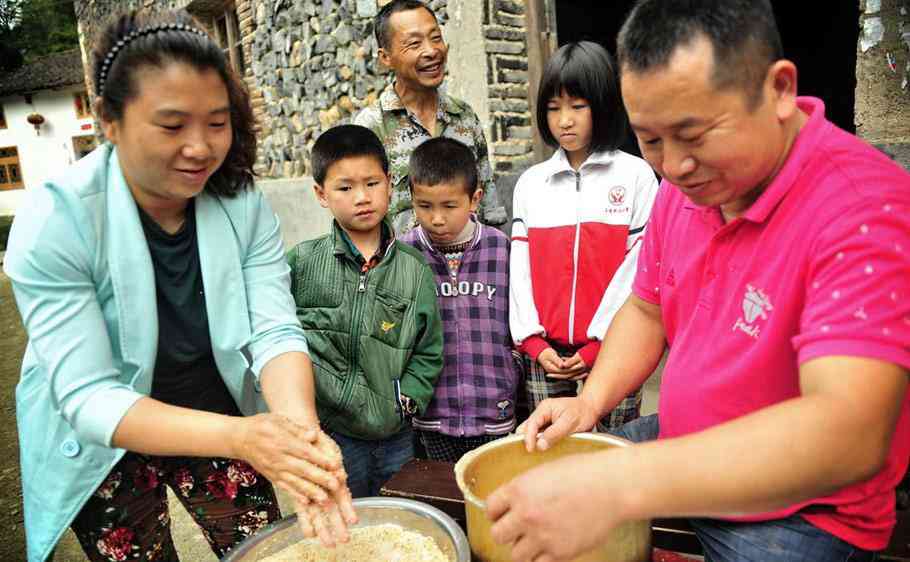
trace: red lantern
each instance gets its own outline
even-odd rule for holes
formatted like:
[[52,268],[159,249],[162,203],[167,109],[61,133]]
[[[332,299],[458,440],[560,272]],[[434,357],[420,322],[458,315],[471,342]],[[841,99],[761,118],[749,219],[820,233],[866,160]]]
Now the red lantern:
[[34,126],[36,133],[40,135],[40,127],[45,121],[45,117],[35,111],[27,116],[27,122]]

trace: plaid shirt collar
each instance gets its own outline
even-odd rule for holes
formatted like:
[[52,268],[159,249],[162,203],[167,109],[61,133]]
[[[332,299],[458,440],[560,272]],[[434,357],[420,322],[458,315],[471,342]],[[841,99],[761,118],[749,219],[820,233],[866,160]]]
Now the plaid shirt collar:
[[[391,228],[384,220],[381,224],[381,233],[380,244],[375,253],[368,261],[357,248],[346,231],[335,222],[334,227],[336,230],[336,237],[335,254],[347,254],[358,264],[362,272],[366,272],[376,267],[386,255],[394,240],[394,238],[391,233]],[[338,238],[340,238],[343,244],[338,244]]]

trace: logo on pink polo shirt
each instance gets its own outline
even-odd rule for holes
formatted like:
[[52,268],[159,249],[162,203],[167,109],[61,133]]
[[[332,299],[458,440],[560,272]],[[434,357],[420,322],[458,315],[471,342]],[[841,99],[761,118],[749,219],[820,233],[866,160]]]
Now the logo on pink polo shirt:
[[733,327],[734,331],[739,330],[757,340],[761,330],[758,321],[768,319],[767,313],[773,310],[769,297],[761,290],[747,284],[746,292],[743,301],[743,315],[737,319]]

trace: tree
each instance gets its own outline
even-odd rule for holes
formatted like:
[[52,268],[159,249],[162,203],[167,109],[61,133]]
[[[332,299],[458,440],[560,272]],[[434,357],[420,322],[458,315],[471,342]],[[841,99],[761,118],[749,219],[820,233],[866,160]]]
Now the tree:
[[18,51],[20,62],[30,62],[37,58],[49,54],[69,50],[78,47],[78,36],[75,13],[72,0],[0,0],[0,43],[4,48],[0,55],[0,67],[12,66],[15,56],[9,49]]

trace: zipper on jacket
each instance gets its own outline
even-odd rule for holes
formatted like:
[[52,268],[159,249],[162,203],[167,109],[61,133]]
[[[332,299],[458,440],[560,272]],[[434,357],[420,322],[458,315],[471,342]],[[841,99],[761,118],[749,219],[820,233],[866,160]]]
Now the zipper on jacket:
[[[458,281],[458,276],[465,261],[466,254],[473,247],[469,245],[462,254],[461,261],[459,265],[458,273],[453,274],[449,267],[448,260],[444,254],[431,245],[428,245],[433,256],[441,262],[453,287],[457,287]],[[461,342],[460,329],[460,318],[459,301],[456,296],[454,304],[454,316],[453,320],[455,329],[455,342]],[[459,406],[458,410],[461,412],[464,401],[462,389],[460,385],[456,385],[456,393]],[[462,416],[458,416],[458,435],[463,438],[465,434]],[[462,363],[458,361],[455,366],[457,379],[461,381],[462,375],[458,366]],[[479,223],[476,228],[480,228]]]
[[344,384],[339,402],[339,409],[344,412],[352,398],[352,391],[355,381],[355,370],[358,364],[357,359],[359,346],[358,344],[362,321],[363,296],[366,291],[366,281],[370,271],[360,272],[358,288],[353,297],[349,346],[350,352],[349,359],[349,373],[344,382]]
[[577,277],[579,250],[580,230],[580,220],[579,211],[581,195],[580,194],[580,171],[575,172],[576,186],[576,219],[575,234],[573,248],[573,273],[568,325],[568,343],[574,346],[574,334],[575,312],[576,299]]

